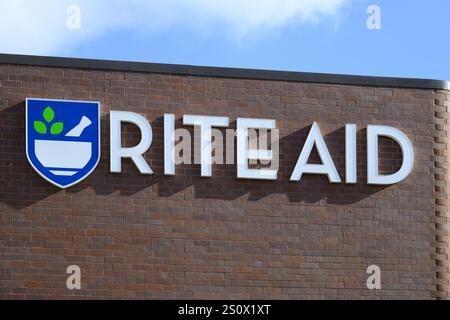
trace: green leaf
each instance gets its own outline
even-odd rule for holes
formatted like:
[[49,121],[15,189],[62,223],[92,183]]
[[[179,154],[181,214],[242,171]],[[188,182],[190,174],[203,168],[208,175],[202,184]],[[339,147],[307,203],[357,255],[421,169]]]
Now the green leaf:
[[50,123],[54,118],[54,113],[53,109],[49,106],[47,107],[46,107],[43,113],[44,119],[48,122],[46,123]]
[[45,124],[43,122],[39,121],[34,121],[34,127],[37,133],[44,134],[48,133],[47,132],[47,128]]
[[60,134],[63,130],[63,126],[64,127],[62,122],[55,122],[51,127],[51,134],[54,135]]

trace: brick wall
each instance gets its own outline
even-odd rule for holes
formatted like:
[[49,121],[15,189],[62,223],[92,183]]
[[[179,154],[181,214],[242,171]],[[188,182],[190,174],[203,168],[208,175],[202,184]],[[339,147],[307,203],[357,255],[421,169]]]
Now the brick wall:
[[450,205],[448,192],[450,191],[449,186],[450,179],[449,172],[449,164],[448,159],[450,155],[447,148],[450,144],[449,137],[449,120],[450,94],[446,91],[437,91],[435,97],[435,136],[434,159],[435,163],[433,172],[435,180],[435,230],[436,228],[435,241],[436,278],[437,288],[436,297],[439,299],[450,299],[450,253],[449,249],[450,241],[450,220],[449,205]]
[[[445,298],[449,296],[448,231],[448,110],[450,98],[448,92],[442,91],[217,78],[0,65],[0,298],[232,298],[239,299],[316,298],[393,298]],[[228,115],[233,129],[237,117],[274,118],[280,130],[281,161],[278,182],[237,180],[235,165],[213,165],[213,178],[201,178],[199,165],[179,165],[174,177],[163,176],[163,113],[175,113],[179,128],[183,114]],[[25,153],[24,102],[26,97],[101,101],[102,134],[101,161],[95,171],[83,182],[66,190],[60,190],[41,179],[29,165]],[[407,179],[393,186],[370,186],[366,184],[366,159],[365,128],[369,123],[395,126],[407,134],[415,146],[415,168]],[[305,175],[299,183],[288,181],[313,120],[318,122],[340,174],[344,178],[344,127],[346,123],[358,124],[358,181],[356,185],[330,185],[326,177]],[[154,139],[146,158],[155,172],[153,176],[140,175],[131,161],[124,160],[122,174],[109,173],[109,110],[133,111],[144,115],[152,123]],[[397,144],[384,138],[381,145],[381,166],[384,173],[395,171],[400,164],[401,154]],[[73,264],[81,266],[82,290],[66,290],[66,267]],[[382,273],[382,290],[368,290],[366,268],[372,264],[380,266]],[[140,137],[135,127],[125,126],[124,143],[132,144]]]

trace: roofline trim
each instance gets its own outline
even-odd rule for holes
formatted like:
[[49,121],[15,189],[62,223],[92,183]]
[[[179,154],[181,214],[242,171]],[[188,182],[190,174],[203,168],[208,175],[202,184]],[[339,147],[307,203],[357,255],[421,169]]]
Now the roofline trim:
[[450,90],[450,82],[442,80],[388,77],[366,76],[338,74],[313,73],[289,71],[281,71],[257,69],[230,68],[226,67],[214,67],[156,63],[90,59],[25,55],[7,54],[0,54],[0,64],[24,65],[44,67],[49,67],[83,69],[102,70],[129,72],[137,72],[180,75],[189,76],[212,77],[246,79],[285,81],[345,85],[390,87],[424,89],[445,90]]

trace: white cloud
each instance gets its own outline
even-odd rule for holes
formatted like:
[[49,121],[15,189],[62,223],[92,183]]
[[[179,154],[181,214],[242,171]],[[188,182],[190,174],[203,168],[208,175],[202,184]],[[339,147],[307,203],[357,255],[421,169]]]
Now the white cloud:
[[[149,0],[40,0],[0,0],[0,52],[34,54],[56,54],[75,47],[81,42],[95,38],[107,32],[118,30],[128,30],[134,33],[161,32],[170,27],[188,28],[197,33],[223,32],[238,39],[263,30],[281,28],[292,24],[317,23],[322,20],[336,17],[343,5],[351,0]],[[71,4],[78,5],[81,10],[81,30],[70,30],[66,25],[69,15],[66,10]]]

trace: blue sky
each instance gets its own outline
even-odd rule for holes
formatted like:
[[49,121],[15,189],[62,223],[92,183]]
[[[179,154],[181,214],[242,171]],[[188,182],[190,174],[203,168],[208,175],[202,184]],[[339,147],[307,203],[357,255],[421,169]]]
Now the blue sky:
[[[332,73],[427,78],[450,80],[450,65],[447,60],[450,44],[446,31],[450,29],[450,1],[446,0],[270,0],[127,0],[71,0],[3,0],[0,4],[0,52],[14,53],[185,64],[269,69]],[[381,11],[381,30],[369,30],[365,24],[369,16],[366,11],[369,5],[377,5]],[[75,5],[79,12],[69,9],[70,5]]]

